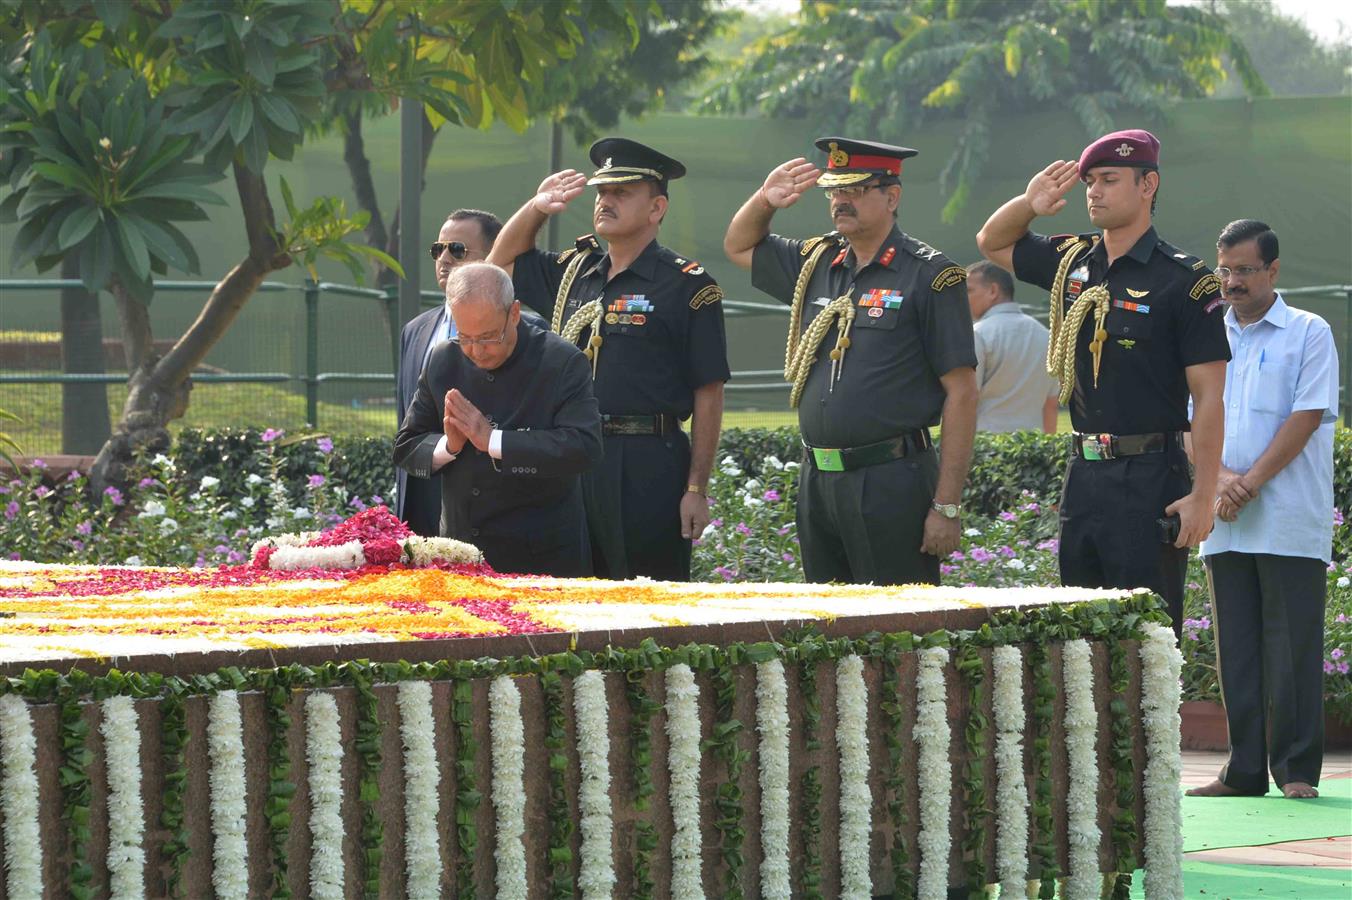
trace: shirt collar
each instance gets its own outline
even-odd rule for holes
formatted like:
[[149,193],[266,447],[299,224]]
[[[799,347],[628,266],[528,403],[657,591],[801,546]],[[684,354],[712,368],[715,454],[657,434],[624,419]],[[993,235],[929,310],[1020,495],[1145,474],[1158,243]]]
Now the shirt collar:
[[[651,282],[655,282],[658,260],[659,245],[654,238],[643,250],[625,271],[633,273]],[[599,267],[609,279],[610,257],[608,251],[600,262]]]
[[[875,262],[892,271],[900,271],[901,265],[901,255],[903,251],[903,235],[894,224],[888,235],[879,247],[876,258],[869,263]],[[852,247],[847,244],[847,254],[839,260],[841,265],[852,265],[858,269],[858,262]]]
[[1007,300],[996,304],[989,308],[981,317],[978,322],[997,315],[1019,314],[1021,311],[1016,303],[1011,300]]
[[[1274,302],[1257,324],[1266,322],[1278,328],[1286,328],[1290,318],[1290,309],[1285,303],[1279,292],[1276,292]],[[1239,331],[1241,328],[1233,307],[1229,306],[1226,311],[1224,317],[1227,327]]]
[[[1155,229],[1152,225],[1142,235],[1123,258],[1130,258],[1143,265],[1148,263],[1152,254],[1159,243],[1159,238]],[[1093,247],[1091,254],[1099,257],[1101,261],[1106,261],[1106,244],[1101,238]]]

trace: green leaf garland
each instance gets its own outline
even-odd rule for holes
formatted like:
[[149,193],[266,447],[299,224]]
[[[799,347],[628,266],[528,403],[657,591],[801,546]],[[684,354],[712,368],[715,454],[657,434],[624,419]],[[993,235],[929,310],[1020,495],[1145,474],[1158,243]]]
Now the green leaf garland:
[[548,785],[547,815],[549,824],[547,867],[549,873],[549,896],[555,900],[571,900],[574,896],[572,838],[573,824],[566,787],[567,768],[565,707],[562,677],[555,671],[544,671],[539,676],[542,692],[546,726],[544,742],[547,753]]

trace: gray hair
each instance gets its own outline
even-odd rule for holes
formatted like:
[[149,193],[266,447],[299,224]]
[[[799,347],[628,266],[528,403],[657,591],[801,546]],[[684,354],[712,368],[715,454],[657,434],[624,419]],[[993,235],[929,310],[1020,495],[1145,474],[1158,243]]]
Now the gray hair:
[[477,262],[459,266],[451,270],[446,284],[445,295],[448,308],[456,302],[484,302],[493,304],[502,311],[508,311],[514,301],[514,291],[511,277],[501,268],[489,263]]

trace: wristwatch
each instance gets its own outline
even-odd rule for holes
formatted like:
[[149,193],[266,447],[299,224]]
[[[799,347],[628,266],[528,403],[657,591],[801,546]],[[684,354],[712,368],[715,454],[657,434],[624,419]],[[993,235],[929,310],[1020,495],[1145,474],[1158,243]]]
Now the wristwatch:
[[932,508],[939,512],[945,517],[949,519],[955,519],[959,517],[960,504],[948,504],[932,501]]

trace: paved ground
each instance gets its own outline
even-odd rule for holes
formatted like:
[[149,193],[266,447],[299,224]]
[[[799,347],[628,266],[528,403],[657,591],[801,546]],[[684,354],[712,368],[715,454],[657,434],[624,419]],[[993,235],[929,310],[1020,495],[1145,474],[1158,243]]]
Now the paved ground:
[[[1197,851],[1186,854],[1186,859],[1219,863],[1261,865],[1325,867],[1352,870],[1352,820],[1348,824],[1348,834],[1338,837],[1247,847]],[[1220,752],[1183,751],[1183,783],[1185,787],[1201,786],[1215,778],[1227,755]],[[1352,752],[1326,753],[1321,781],[1339,778],[1352,778]],[[1300,803],[1295,800],[1282,802]]]

